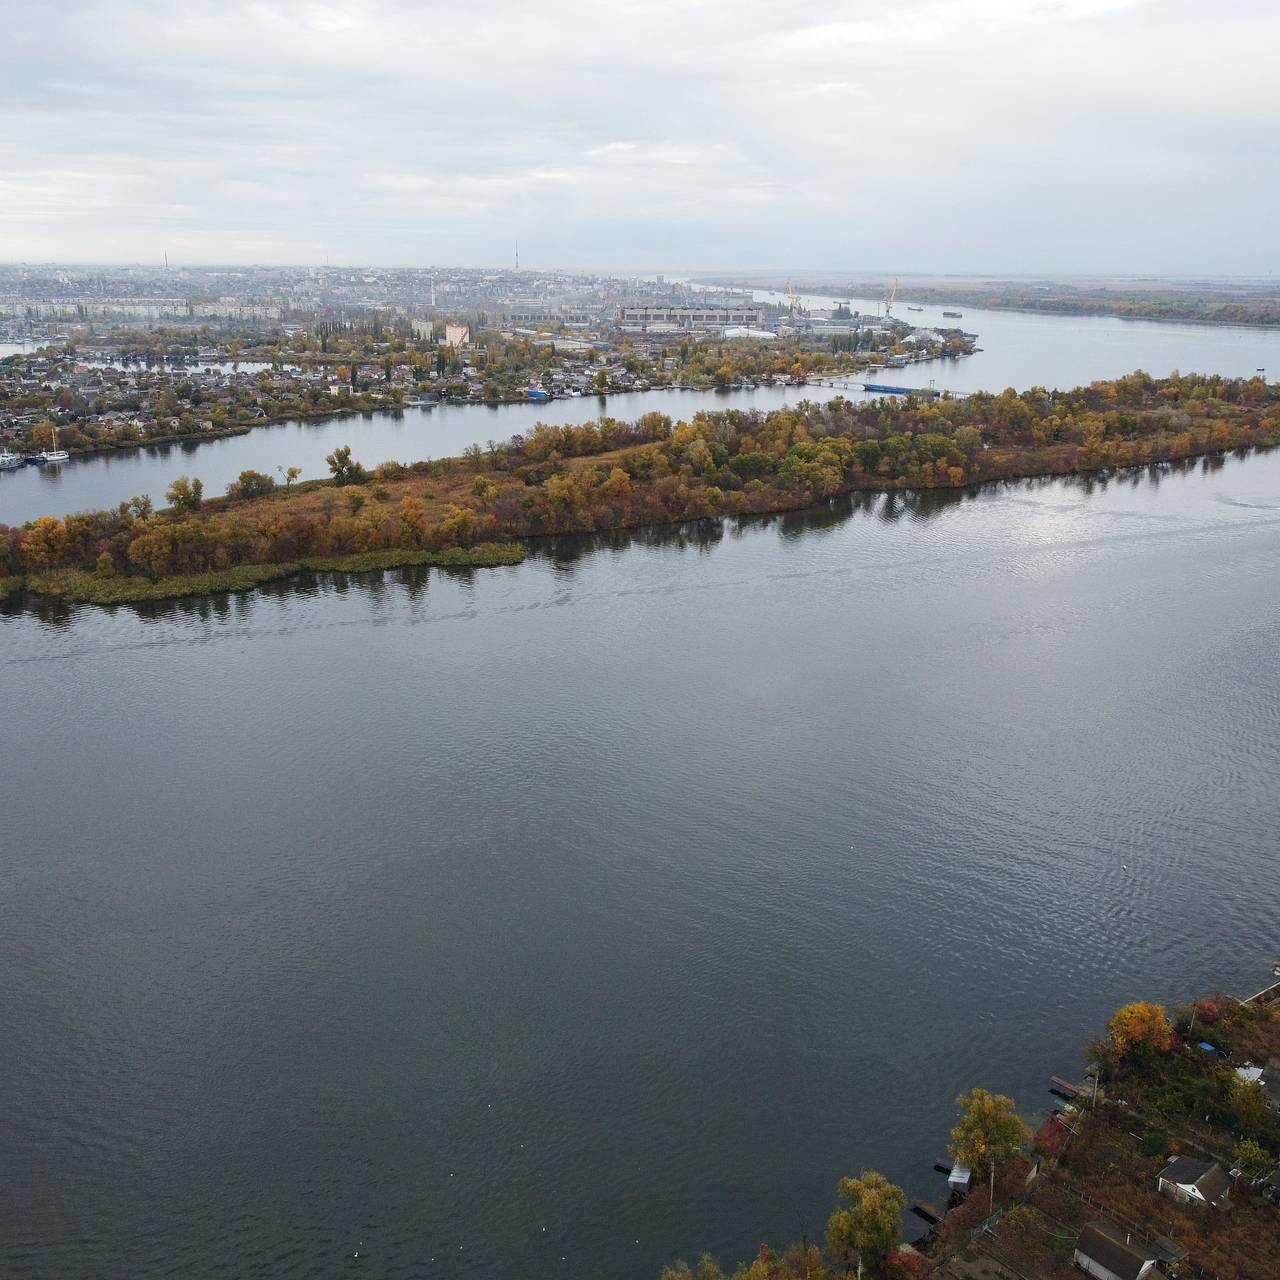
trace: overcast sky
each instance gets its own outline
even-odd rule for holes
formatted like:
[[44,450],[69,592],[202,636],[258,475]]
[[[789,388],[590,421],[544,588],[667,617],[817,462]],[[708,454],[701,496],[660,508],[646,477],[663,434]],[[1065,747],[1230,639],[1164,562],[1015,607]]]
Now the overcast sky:
[[284,3],[0,0],[0,260],[213,262],[510,263],[518,239],[522,264],[537,266],[856,268],[931,271],[1271,274],[1280,219],[1280,5],[1273,0],[892,0],[657,0]]

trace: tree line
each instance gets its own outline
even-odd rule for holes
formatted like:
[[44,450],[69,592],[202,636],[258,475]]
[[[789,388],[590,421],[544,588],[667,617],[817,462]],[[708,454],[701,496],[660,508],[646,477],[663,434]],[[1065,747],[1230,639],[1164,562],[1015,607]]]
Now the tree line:
[[195,480],[176,479],[162,512],[140,497],[110,510],[39,519],[18,529],[0,525],[0,577],[23,577],[61,571],[159,578],[394,548],[436,550],[550,534],[573,533],[801,508],[850,490],[956,487],[999,478],[1065,473],[1173,460],[1231,449],[1280,444],[1280,390],[1261,381],[1180,375],[1160,380],[1139,373],[1069,391],[1032,390],[927,401],[911,398],[800,404],[768,413],[734,410],[702,412],[685,422],[652,412],[630,422],[608,417],[578,425],[540,425],[505,442],[470,447],[462,458],[364,469],[345,446],[329,456],[330,480],[298,483],[296,468],[275,476],[246,471],[222,497],[207,499]]

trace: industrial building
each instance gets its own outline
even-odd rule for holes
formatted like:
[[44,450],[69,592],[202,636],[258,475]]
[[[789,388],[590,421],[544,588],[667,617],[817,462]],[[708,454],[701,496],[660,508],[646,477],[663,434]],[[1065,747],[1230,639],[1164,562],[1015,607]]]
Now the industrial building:
[[742,306],[622,306],[618,312],[618,323],[625,327],[647,327],[656,326],[692,329],[696,327],[717,328],[733,326],[760,326],[765,316],[762,307],[746,305]]

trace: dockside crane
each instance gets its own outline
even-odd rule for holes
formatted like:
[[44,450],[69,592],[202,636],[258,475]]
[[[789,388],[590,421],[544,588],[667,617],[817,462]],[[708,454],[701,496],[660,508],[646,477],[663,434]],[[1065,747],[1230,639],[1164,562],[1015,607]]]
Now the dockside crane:
[[885,310],[885,317],[890,319],[892,306],[896,298],[899,288],[899,282],[896,278],[892,286],[886,290],[884,302]]

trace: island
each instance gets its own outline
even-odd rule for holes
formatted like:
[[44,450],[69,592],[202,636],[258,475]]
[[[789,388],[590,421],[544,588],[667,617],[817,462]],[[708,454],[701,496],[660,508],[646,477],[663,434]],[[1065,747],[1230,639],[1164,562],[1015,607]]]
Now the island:
[[218,497],[205,495],[200,481],[177,476],[160,511],[144,496],[105,511],[42,517],[17,528],[0,525],[0,590],[107,603],[235,590],[305,570],[368,570],[415,564],[478,566],[516,563],[528,539],[803,509],[851,492],[962,488],[1000,480],[1104,471],[1280,445],[1280,388],[1263,380],[1187,375],[1158,379],[1139,373],[1066,391],[1034,389],[963,397],[915,395],[854,401],[843,397],[771,411],[705,411],[684,422],[654,411],[629,422],[607,417],[579,425],[539,426],[504,443],[470,447],[461,458],[381,465],[369,472],[345,445],[328,456],[330,478],[300,482],[293,467],[277,477],[247,470]]

